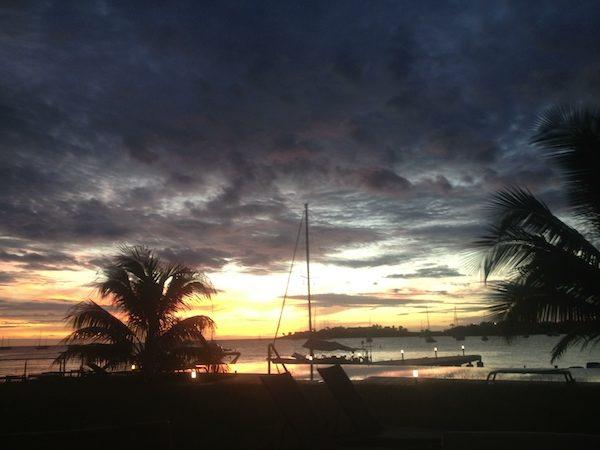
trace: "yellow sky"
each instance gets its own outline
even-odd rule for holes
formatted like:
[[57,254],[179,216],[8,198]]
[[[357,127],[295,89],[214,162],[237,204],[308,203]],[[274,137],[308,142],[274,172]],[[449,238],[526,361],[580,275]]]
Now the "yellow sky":
[[[427,305],[432,329],[446,328],[452,323],[454,306],[458,303],[461,323],[480,322],[482,313],[475,308],[481,303],[482,288],[476,276],[395,279],[385,278],[391,268],[385,267],[351,269],[332,265],[312,264],[311,269],[311,289],[316,301],[317,328],[339,325],[363,325],[374,324],[402,326],[415,331],[426,325],[425,305]],[[195,308],[183,315],[204,314],[213,317],[217,324],[216,337],[269,337],[273,335],[281,305],[281,299],[286,286],[287,273],[260,275],[247,273],[231,264],[219,272],[207,274],[219,292],[211,301],[203,300],[195,303]],[[93,269],[58,271],[38,271],[26,274],[18,284],[0,285],[0,297],[13,302],[68,302],[73,304],[87,298],[97,299],[97,294],[90,285],[100,276]],[[36,338],[40,336],[52,339],[63,338],[68,331],[60,317],[52,316],[50,311],[35,312],[31,314],[12,315],[5,309],[8,314],[0,318],[0,336],[7,338]],[[306,280],[305,263],[299,260],[292,274],[289,291],[290,298],[285,309],[281,332],[285,333],[307,329],[307,305],[305,300],[298,298],[306,295]],[[461,257],[450,257],[434,263],[461,268]],[[339,304],[323,304],[325,294],[341,295]],[[398,272],[414,272],[411,267],[393,267]],[[364,298],[377,303],[372,305],[354,304]],[[15,271],[15,267],[4,265],[0,270]]]

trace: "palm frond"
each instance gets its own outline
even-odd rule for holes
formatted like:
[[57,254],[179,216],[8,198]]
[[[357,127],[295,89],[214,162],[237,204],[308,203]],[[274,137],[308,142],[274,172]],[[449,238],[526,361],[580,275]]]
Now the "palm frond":
[[488,234],[475,241],[475,246],[486,250],[485,255],[482,260],[482,272],[485,281],[493,272],[500,272],[508,268],[517,267],[526,260],[531,251],[539,247],[547,247],[547,244],[576,256],[592,266],[599,267],[600,263],[600,252],[583,235],[554,216],[545,204],[537,199],[528,191],[520,189],[502,191],[495,195],[489,206],[494,224],[488,228]]
[[591,321],[593,322],[582,323],[567,334],[556,344],[551,353],[552,357],[551,361],[554,362],[562,357],[569,348],[579,345],[582,351],[583,350],[590,345],[597,345],[600,341],[600,321]]
[[526,279],[517,281],[504,281],[495,283],[490,298],[493,303],[489,309],[496,320],[512,323],[516,325],[546,322],[558,322],[556,323],[587,321],[598,317],[598,310],[596,306],[588,302],[586,297],[571,289],[554,286],[543,283],[528,283]]
[[592,224],[596,232],[600,232],[600,179],[597,175],[597,169],[600,165],[600,111],[592,108],[564,107],[552,108],[541,116],[537,127],[537,131],[531,142],[544,150],[559,164],[566,178],[566,186],[571,206],[578,215]]
[[101,365],[108,369],[115,369],[136,361],[135,355],[132,351],[132,347],[124,344],[89,343],[87,344],[73,344],[68,346],[67,349],[60,353],[54,361],[57,364],[63,361],[79,360],[84,364],[92,363]]
[[[120,320],[98,304],[91,300],[87,300],[79,303],[72,308],[66,318],[66,319],[76,331],[64,339],[65,342],[74,342],[79,341],[81,337],[93,332],[99,333],[101,328],[104,339],[109,340],[114,343],[133,342],[136,338],[135,334]],[[87,330],[80,334],[77,330]]]
[[169,314],[179,309],[186,308],[189,306],[186,302],[191,297],[195,295],[208,299],[217,292],[216,291],[206,276],[203,274],[186,267],[181,266],[177,266],[166,272],[170,274],[162,300],[160,309],[162,314]]
[[213,320],[207,316],[197,315],[180,320],[176,320],[170,328],[161,335],[160,340],[163,348],[174,348],[183,344],[187,341],[197,341],[204,345],[207,344],[203,334],[207,330],[214,330],[215,325]]

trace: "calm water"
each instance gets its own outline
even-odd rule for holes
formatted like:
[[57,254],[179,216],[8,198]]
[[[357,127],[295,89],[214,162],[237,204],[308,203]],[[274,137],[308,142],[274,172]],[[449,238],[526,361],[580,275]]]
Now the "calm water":
[[[450,337],[436,337],[437,344],[428,344],[421,338],[414,337],[398,338],[375,338],[373,344],[373,361],[400,359],[400,350],[404,349],[406,358],[434,356],[433,347],[437,346],[439,356],[459,355],[464,344],[466,354],[478,354],[482,356],[485,368],[419,368],[419,377],[484,379],[490,369],[512,367],[545,368],[552,367],[550,360],[550,351],[559,338],[540,335],[527,338],[519,338],[509,345],[500,337],[491,337],[486,343],[477,337],[467,337],[465,341],[459,342]],[[47,349],[15,346],[11,349],[0,351],[0,376],[9,374],[14,375],[23,373],[26,359],[28,373],[38,373],[58,369],[52,366],[52,360],[63,347],[53,345]],[[239,350],[242,354],[238,363],[231,366],[231,370],[243,373],[263,373],[267,371],[266,351],[269,340],[255,340],[227,340],[219,341],[223,346]],[[344,366],[352,378],[359,379],[369,376],[412,376],[412,367],[374,366]],[[600,347],[582,352],[575,350],[570,351],[556,364],[560,367],[582,366],[591,361],[600,361]],[[290,356],[293,352],[306,353],[302,346],[304,340],[278,340],[276,346],[281,356]],[[580,381],[591,381],[600,382],[600,369],[573,369],[573,376]],[[307,377],[308,367],[297,365],[290,367],[297,377]],[[362,339],[337,339],[337,341],[350,346],[359,347]],[[78,364],[73,364],[71,368],[77,368]]]

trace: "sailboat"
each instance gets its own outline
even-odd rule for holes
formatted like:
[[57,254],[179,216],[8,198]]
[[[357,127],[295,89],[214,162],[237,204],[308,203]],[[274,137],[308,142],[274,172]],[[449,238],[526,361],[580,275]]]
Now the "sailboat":
[[41,333],[38,340],[38,344],[35,348],[38,350],[46,349],[50,347],[47,344],[47,340],[43,346],[42,343]]
[[428,306],[426,306],[427,326],[427,330],[425,330],[425,341],[428,343],[436,343],[437,341],[435,340],[431,334],[430,329],[430,324],[429,317]]
[[[465,337],[464,333],[460,331],[457,331],[453,333],[455,340],[460,341],[464,341]],[[456,306],[454,308],[454,328],[457,328],[459,323],[457,315]]]
[[[271,373],[271,364],[281,365],[287,371],[286,365],[300,364],[310,366],[310,379],[314,379],[314,364],[379,365],[392,365],[396,366],[413,365],[438,366],[458,366],[476,361],[481,361],[481,355],[444,356],[435,358],[425,357],[418,358],[375,361],[372,360],[372,338],[367,337],[367,344],[358,348],[354,348],[335,341],[321,339],[316,336],[316,327],[314,326],[310,279],[310,260],[309,239],[308,204],[304,204],[304,210],[299,229],[288,278],[288,288],[298,244],[303,224],[306,240],[307,299],[308,313],[308,338],[302,347],[308,349],[308,355],[295,352],[289,357],[282,357],[274,346],[278,336],[287,295],[287,286],[283,299],[281,310],[273,340],[268,344],[267,353],[268,373]],[[352,353],[351,356],[345,355],[315,356],[315,350],[327,352],[339,351]],[[428,325],[426,342],[436,342],[429,330],[429,317],[427,309],[427,321]]]
[[12,349],[13,348],[9,345],[9,340],[6,340],[6,344],[5,346],[5,341],[3,336],[1,339],[0,337],[0,351],[3,351]]
[[[355,348],[333,341],[320,339],[315,336],[316,328],[313,324],[313,317],[314,317],[311,294],[310,273],[309,215],[308,204],[304,204],[304,213],[302,217],[292,260],[292,268],[294,263],[298,241],[304,223],[307,287],[308,325],[308,339],[302,346],[308,350],[308,355],[303,355],[298,353],[294,353],[291,358],[281,358],[275,348],[274,344],[278,334],[281,321],[281,314],[279,319],[273,342],[268,348],[268,362],[288,364],[301,363],[310,365],[310,379],[312,380],[314,376],[314,364],[329,364],[348,361],[348,362],[365,363],[370,362],[371,357],[366,348]],[[351,352],[352,356],[343,355],[339,356],[335,355],[329,356],[315,357],[315,350],[329,352],[337,350],[347,352]],[[366,354],[359,356],[353,354],[361,349]],[[287,295],[287,286],[286,288],[281,313],[283,313],[283,308]]]

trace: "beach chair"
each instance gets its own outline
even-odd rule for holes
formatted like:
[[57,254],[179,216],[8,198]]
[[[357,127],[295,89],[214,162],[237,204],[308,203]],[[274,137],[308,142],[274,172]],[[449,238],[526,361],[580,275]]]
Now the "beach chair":
[[325,425],[319,420],[315,411],[303,394],[299,386],[289,372],[276,375],[269,375],[260,377],[270,396],[281,413],[285,422],[279,439],[278,446],[282,446],[284,442],[284,436],[286,427],[290,428],[302,449],[324,449],[337,448],[336,444],[327,433]]
[[346,436],[346,442],[355,442],[386,447],[434,449],[441,449],[442,433],[431,430],[427,430],[407,428],[384,428],[372,413],[340,365],[335,365],[325,368],[317,369],[338,404],[350,421],[354,430],[353,436]]

